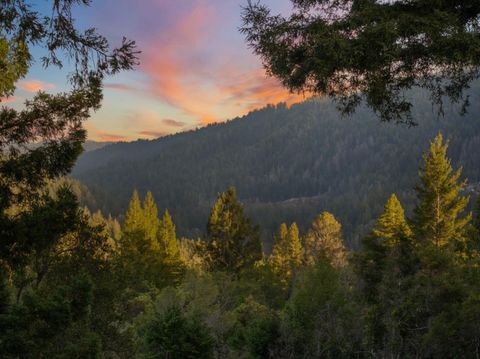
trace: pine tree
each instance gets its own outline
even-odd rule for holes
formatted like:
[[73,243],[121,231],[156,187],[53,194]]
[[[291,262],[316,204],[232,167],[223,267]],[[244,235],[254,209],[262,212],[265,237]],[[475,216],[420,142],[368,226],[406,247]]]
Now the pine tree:
[[365,342],[372,352],[382,356],[389,356],[391,348],[386,348],[386,344],[395,346],[398,340],[398,332],[391,327],[395,327],[399,324],[390,314],[392,310],[385,305],[391,305],[395,302],[405,297],[404,278],[413,272],[413,259],[412,232],[405,218],[404,211],[396,195],[392,194],[385,205],[382,213],[379,217],[373,230],[362,242],[363,246],[362,250],[355,255],[356,269],[362,282],[363,294],[367,304],[367,314],[365,320]]
[[254,263],[262,258],[262,250],[259,231],[258,227],[252,225],[250,221],[244,214],[243,208],[237,197],[235,189],[233,187],[220,195],[213,207],[211,213],[207,226],[208,246],[211,258],[212,265],[215,269],[231,271],[237,273],[244,269],[251,267]]
[[178,250],[176,234],[175,226],[169,213],[166,209],[163,216],[159,224],[158,233],[157,237],[159,242],[161,251],[163,252],[166,257],[172,258],[178,256]]
[[460,217],[469,202],[468,197],[460,196],[460,192],[464,187],[467,181],[459,181],[462,172],[461,168],[454,172],[447,155],[448,142],[444,143],[442,135],[440,133],[431,144],[429,152],[423,156],[424,163],[420,171],[420,181],[416,188],[418,200],[418,204],[415,210],[414,227],[415,234],[418,239],[432,243],[437,246],[444,246],[454,241],[463,240],[465,227],[471,219],[471,215]]
[[363,281],[365,294],[367,299],[371,299],[376,298],[377,294],[378,286],[383,279],[385,268],[387,264],[387,257],[391,256],[393,261],[394,251],[397,255],[400,248],[405,249],[405,241],[410,242],[412,232],[405,218],[403,207],[401,205],[395,194],[392,194],[385,205],[384,210],[377,220],[376,224],[371,233],[362,240],[363,250],[356,254],[356,259],[357,269]]
[[136,189],[133,193],[125,219],[124,230],[125,233],[134,233],[144,231],[144,222],[145,224],[144,218],[143,211],[139,197]]
[[158,212],[157,207],[152,194],[149,190],[144,198],[143,213],[144,227],[146,239],[150,241],[152,245],[152,248],[156,249],[160,248],[157,239],[157,233],[159,228],[160,222],[158,216]]
[[382,214],[380,215],[372,232],[373,236],[377,238],[381,238],[387,246],[392,244],[391,242],[399,235],[403,235],[409,237],[411,236],[412,232],[405,218],[404,210],[395,194],[392,194],[385,206]]
[[346,250],[343,242],[341,225],[330,212],[323,212],[315,218],[306,236],[304,245],[305,249],[305,259],[308,264],[314,264],[319,256],[324,256],[329,259],[334,266],[342,266],[346,264]]
[[300,239],[298,227],[295,221],[290,227],[288,231],[287,244],[287,253],[289,262],[292,269],[296,269],[301,265],[303,257],[303,253],[302,246]]
[[294,223],[288,228],[286,224],[282,223],[279,228],[278,234],[276,236],[272,253],[269,259],[269,263],[274,273],[281,277],[281,281],[285,284],[288,283],[296,269],[301,265],[303,257],[303,252],[302,245],[300,240],[298,226]]

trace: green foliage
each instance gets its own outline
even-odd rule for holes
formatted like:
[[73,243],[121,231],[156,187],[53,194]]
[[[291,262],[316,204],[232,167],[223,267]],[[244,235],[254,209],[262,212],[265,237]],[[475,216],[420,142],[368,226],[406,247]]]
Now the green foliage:
[[[104,278],[109,266],[106,260],[110,255],[103,226],[92,224],[101,218],[92,218],[80,208],[72,185],[59,179],[68,173],[83,150],[86,133],[82,123],[90,117],[90,111],[99,109],[102,98],[102,81],[107,76],[133,67],[136,63],[135,43],[125,39],[120,48],[111,49],[107,40],[93,29],[83,32],[75,27],[71,9],[76,5],[88,5],[89,1],[72,1],[50,0],[51,10],[44,13],[36,11],[28,1],[8,1],[1,4],[0,29],[0,101],[14,93],[17,81],[24,77],[33,61],[40,59],[45,67],[53,66],[61,67],[63,59],[72,64],[74,69],[70,76],[72,89],[69,93],[49,94],[39,91],[20,111],[3,105],[0,111],[0,264],[2,268],[0,308],[0,351],[5,358],[100,358],[111,338],[121,337],[118,328],[102,320],[114,311],[114,305],[103,306],[101,316],[98,310],[102,301],[97,288],[105,288]],[[34,45],[37,54],[46,49],[44,58],[34,59],[31,49]]]
[[208,249],[211,257],[212,267],[218,270],[225,270],[237,273],[254,265],[254,263],[262,258],[262,250],[259,232],[259,229],[251,224],[250,220],[244,215],[243,208],[237,198],[236,192],[234,188],[230,188],[229,190],[221,194],[214,205],[211,212],[207,227]]
[[144,347],[144,351],[148,358],[169,358],[202,359],[213,358],[213,341],[206,328],[195,320],[185,318],[178,306],[172,306],[163,312],[153,314],[152,318],[147,321],[142,333],[145,342]]
[[129,207],[125,217],[124,232],[128,234],[132,233],[143,232],[145,229],[145,225],[143,209],[137,191],[135,190],[130,201]]
[[230,346],[242,357],[254,359],[259,358],[268,358],[271,353],[275,351],[275,347],[277,344],[277,339],[279,334],[278,319],[274,311],[266,306],[255,301],[252,297],[248,297],[245,302],[235,309],[233,313],[234,319],[234,323],[229,335],[230,341]]
[[354,356],[356,351],[360,348],[361,336],[360,320],[357,309],[352,299],[348,284],[344,282],[339,272],[330,264],[328,259],[324,257],[319,257],[315,265],[307,268],[296,283],[291,297],[285,309],[286,321],[283,328],[283,341],[285,341],[285,349],[289,358],[305,357],[316,358],[324,357],[329,358],[348,358]]
[[393,121],[414,124],[412,117],[412,101],[406,92],[414,86],[428,90],[432,103],[439,107],[439,112],[443,114],[443,100],[447,97],[454,103],[462,102],[462,112],[469,105],[469,99],[464,93],[472,81],[478,78],[480,70],[480,62],[478,54],[480,50],[479,30],[480,6],[476,0],[459,1],[426,1],[422,0],[404,1],[292,0],[293,12],[289,17],[272,14],[270,9],[259,2],[249,1],[243,13],[243,26],[241,30],[255,54],[260,56],[267,72],[281,81],[289,90],[331,96],[336,98],[344,115],[351,113],[364,101],[384,121]]
[[379,216],[372,234],[376,237],[384,241],[384,245],[391,246],[396,237],[400,235],[403,235],[407,237],[411,236],[412,232],[405,218],[404,210],[395,194],[392,194],[385,206],[383,213]]
[[454,172],[446,155],[448,144],[443,142],[443,137],[440,133],[431,144],[429,152],[424,157],[424,163],[420,171],[420,180],[417,188],[418,204],[415,210],[414,227],[415,234],[420,240],[427,241],[437,246],[445,246],[455,241],[462,242],[464,238],[464,228],[471,219],[471,215],[460,217],[468,204],[469,198],[458,195],[465,186],[465,181],[458,182],[461,175],[461,168]]
[[278,276],[283,285],[288,285],[297,270],[301,266],[303,259],[303,250],[299,235],[299,231],[296,223],[292,223],[289,229],[285,224],[281,224],[273,249],[272,253],[268,260],[269,265],[274,273]]
[[305,249],[305,258],[307,263],[312,264],[316,262],[318,258],[325,257],[335,266],[340,267],[345,265],[346,261],[346,251],[343,243],[342,230],[341,225],[331,213],[327,212],[323,212],[314,219],[310,229],[305,237],[304,243]]
[[178,255],[178,250],[176,234],[175,226],[169,213],[166,209],[163,216],[159,224],[158,233],[158,241],[160,245],[161,249],[167,257],[172,258],[176,258]]
[[[153,244],[157,239],[157,234],[159,230],[160,222],[158,216],[158,212],[157,207],[152,194],[149,190],[145,197],[143,205],[143,210],[136,208],[137,211],[139,211],[137,215],[139,216],[143,215],[145,235]],[[128,219],[130,220],[127,213],[126,221]],[[137,194],[137,200],[138,198],[138,192]]]

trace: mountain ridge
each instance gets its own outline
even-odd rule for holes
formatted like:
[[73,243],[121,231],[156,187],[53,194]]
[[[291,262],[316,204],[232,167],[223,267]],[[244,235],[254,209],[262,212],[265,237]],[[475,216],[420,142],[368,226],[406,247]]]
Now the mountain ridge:
[[[332,211],[343,223],[348,241],[354,244],[368,228],[391,192],[397,192],[409,213],[413,207],[416,176],[423,152],[428,148],[429,142],[439,131],[451,140],[450,155],[455,166],[463,165],[467,176],[474,182],[480,180],[479,166],[480,158],[475,152],[475,148],[480,148],[480,131],[478,91],[473,91],[470,112],[462,118],[452,110],[439,120],[423,96],[416,96],[415,116],[420,119],[419,126],[412,128],[379,122],[371,112],[364,108],[359,109],[351,118],[342,119],[331,100],[311,100],[287,108],[284,104],[269,106],[233,120],[157,139],[114,144],[82,155],[72,175],[86,184],[105,191],[109,197],[115,198],[117,204],[112,206],[112,212],[117,215],[125,210],[132,191],[136,188],[143,196],[148,189],[153,192],[160,209],[167,208],[171,211],[181,234],[195,236],[203,234],[209,210],[216,196],[230,186],[236,186],[240,198],[246,203],[246,212],[270,234],[282,221],[297,221],[303,230],[315,215],[324,210]],[[309,198],[309,201],[292,201],[287,201],[292,198]]]

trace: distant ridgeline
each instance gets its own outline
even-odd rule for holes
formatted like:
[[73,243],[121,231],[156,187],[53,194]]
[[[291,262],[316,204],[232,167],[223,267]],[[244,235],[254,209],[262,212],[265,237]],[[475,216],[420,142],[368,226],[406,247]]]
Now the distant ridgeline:
[[416,94],[414,116],[419,125],[410,129],[406,126],[379,122],[371,112],[362,108],[350,118],[341,118],[334,105],[328,100],[311,100],[288,109],[284,105],[270,106],[231,121],[150,141],[140,140],[135,142],[114,144],[83,154],[71,175],[108,200],[107,210],[116,215],[125,212],[134,188],[143,196],[151,190],[160,210],[168,208],[177,226],[180,235],[195,236],[204,233],[210,209],[217,195],[232,186],[236,188],[249,216],[268,234],[277,229],[280,223],[296,221],[303,230],[317,214],[325,210],[334,214],[342,223],[348,245],[356,246],[360,237],[369,229],[391,193],[396,193],[410,215],[414,204],[414,187],[422,154],[427,150],[430,142],[440,130],[450,142],[449,155],[454,167],[464,166],[463,176],[469,179],[468,190],[475,196],[480,178],[480,84],[475,83],[472,93],[468,115],[460,116],[457,108],[445,107],[445,117],[439,117],[423,94]]

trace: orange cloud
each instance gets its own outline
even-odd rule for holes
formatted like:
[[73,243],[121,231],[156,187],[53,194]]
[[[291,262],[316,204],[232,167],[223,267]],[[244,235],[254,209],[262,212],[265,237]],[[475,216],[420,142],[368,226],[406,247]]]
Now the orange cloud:
[[[201,124],[206,124],[245,114],[252,110],[266,105],[282,102],[290,104],[304,100],[306,95],[292,94],[285,90],[276,79],[267,78],[257,59],[252,60],[253,55],[239,56],[235,53],[228,58],[222,53],[223,47],[230,44],[214,44],[220,26],[216,23],[215,10],[211,4],[201,0],[197,0],[194,7],[182,16],[172,29],[162,33],[148,46],[143,55],[142,68],[150,80],[150,92],[166,103],[180,110],[185,114],[194,118]],[[213,54],[207,51],[212,51],[211,46],[216,50]]]
[[56,88],[54,84],[48,83],[38,80],[27,80],[19,83],[18,87],[28,92],[37,92],[43,90],[52,89]]
[[163,119],[162,122],[164,124],[171,127],[184,127],[185,125],[185,123],[181,121],[179,121],[172,119]]

